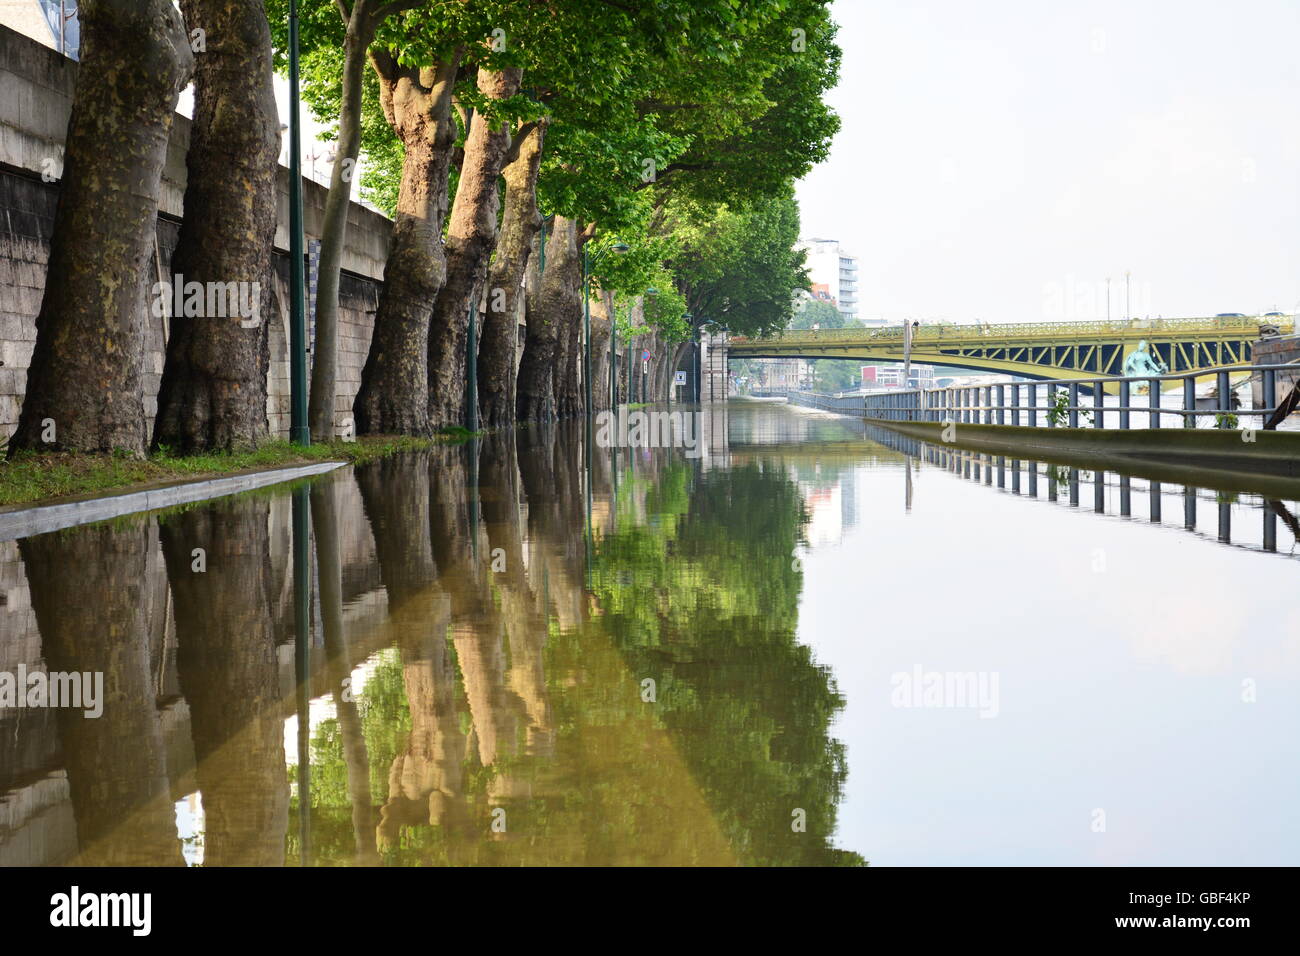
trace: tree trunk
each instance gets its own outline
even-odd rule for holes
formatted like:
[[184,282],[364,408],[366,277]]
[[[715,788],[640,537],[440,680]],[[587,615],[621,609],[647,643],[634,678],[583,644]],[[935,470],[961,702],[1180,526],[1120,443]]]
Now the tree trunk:
[[448,177],[456,126],[451,115],[451,99],[461,55],[459,49],[446,60],[426,69],[401,67],[388,51],[374,51],[370,59],[379,78],[385,116],[406,147],[397,210],[370,347],[354,409],[359,433],[429,435],[427,357],[430,319],[434,301],[444,282],[446,265],[441,236],[448,200]]
[[[184,219],[172,261],[172,283],[201,282],[206,288],[226,290],[224,308],[198,316],[172,315],[152,444],[188,453],[257,445],[267,434],[267,385],[272,251],[276,225],[276,173],[280,136],[272,79],[271,39],[262,0],[184,0],[182,7],[189,27],[205,31],[207,51],[196,60],[195,109],[188,155]],[[236,304],[254,306],[256,313],[248,316]]]
[[517,310],[523,297],[523,283],[534,239],[540,226],[536,197],[536,185],[545,131],[545,121],[540,121],[521,133],[516,144],[516,158],[506,165],[503,171],[506,187],[505,205],[495,257],[490,268],[488,282],[488,306],[479,346],[478,373],[481,424],[485,427],[499,427],[514,424],[516,411]]
[[582,377],[584,371],[583,360],[581,275],[579,270],[576,299],[576,307],[561,312],[560,345],[561,357],[557,364],[557,375],[554,381],[555,397],[558,418],[565,419],[582,415],[584,401]]
[[597,315],[594,310],[590,320],[591,330],[592,377],[592,399],[593,409],[609,408],[609,369],[610,323],[606,317]]
[[527,329],[525,350],[518,378],[518,418],[522,421],[552,421],[557,417],[556,395],[562,374],[556,372],[560,358],[560,337],[574,313],[580,311],[580,266],[576,241],[576,222],[556,215],[546,247],[546,270],[527,290]]
[[[582,413],[582,385],[580,376],[582,317],[582,264],[576,224],[557,216],[555,238],[561,242],[553,252],[548,246],[548,270],[542,286],[540,306],[547,313],[546,320],[554,324],[558,343],[552,382],[556,416],[562,420]],[[560,229],[562,221],[567,227]]]
[[601,290],[600,294],[592,299],[593,375],[593,406],[598,409],[610,409],[611,399],[611,377],[617,372],[617,364],[611,357],[611,333],[615,311],[613,303],[613,293],[607,290]]
[[[496,244],[500,200],[498,182],[510,143],[510,124],[478,114],[472,118],[446,240],[446,279],[435,306],[429,337],[429,362],[428,395],[430,422],[433,428],[464,424],[468,310],[477,308],[489,260]],[[513,68],[500,71],[479,70],[478,90],[490,100],[506,100],[517,92],[523,71]]]
[[309,400],[309,423],[313,441],[329,441],[334,438],[338,356],[337,351],[339,282],[353,177],[359,152],[363,81],[367,52],[378,24],[370,8],[372,0],[355,0],[346,25],[337,148],[323,215],[315,314],[315,334]]
[[66,140],[64,171],[34,349],[20,421],[10,443],[10,454],[24,449],[145,452],[147,434],[141,398],[146,275],[154,248],[157,207],[173,111],[194,66],[180,13],[166,0],[100,0],[81,6],[81,56]]

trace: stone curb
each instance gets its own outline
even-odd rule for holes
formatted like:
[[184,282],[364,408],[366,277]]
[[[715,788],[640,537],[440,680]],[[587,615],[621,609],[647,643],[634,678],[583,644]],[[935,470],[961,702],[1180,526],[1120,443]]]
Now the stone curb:
[[0,541],[12,540],[138,512],[150,511],[246,491],[331,471],[344,466],[346,462],[332,461],[198,481],[135,492],[98,497],[80,501],[25,508],[0,514]]

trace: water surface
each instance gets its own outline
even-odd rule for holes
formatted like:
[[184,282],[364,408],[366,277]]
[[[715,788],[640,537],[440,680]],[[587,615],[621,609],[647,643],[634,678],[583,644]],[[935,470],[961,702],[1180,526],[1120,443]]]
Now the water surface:
[[[250,865],[631,864],[1295,864],[1300,647],[1294,503],[932,448],[834,416],[758,402],[707,407],[700,423],[708,450],[588,447],[580,425],[531,429],[337,472],[314,482],[0,544],[0,671],[103,672],[103,716],[47,707],[0,709],[0,864]],[[294,552],[311,588],[305,631],[295,623]],[[975,699],[924,693],[932,676],[984,689]]]

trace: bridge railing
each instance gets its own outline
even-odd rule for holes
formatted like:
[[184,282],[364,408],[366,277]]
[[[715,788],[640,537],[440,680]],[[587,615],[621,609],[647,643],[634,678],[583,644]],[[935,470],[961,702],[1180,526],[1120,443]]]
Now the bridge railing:
[[[1068,321],[1004,324],[962,324],[946,323],[922,324],[913,331],[912,341],[916,345],[949,342],[1042,340],[1056,342],[1143,336],[1184,335],[1240,335],[1251,338],[1259,336],[1261,325],[1273,324],[1286,333],[1295,327],[1291,316],[1277,317],[1227,317]],[[789,346],[833,344],[837,342],[862,343],[903,342],[903,326],[809,330],[787,330],[767,338],[753,339],[742,336],[731,336],[729,347],[767,344]]]
[[[1201,419],[1210,420],[1210,427],[1235,428],[1242,419],[1254,420],[1253,427],[1266,427],[1278,409],[1279,375],[1285,385],[1300,377],[1300,365],[1239,365],[1203,371],[1136,377],[1094,377],[1060,381],[1026,381],[927,389],[907,389],[835,396],[801,392],[789,392],[790,401],[823,410],[887,421],[921,421],[1044,427],[1088,427],[1129,429],[1135,427],[1160,428],[1166,415],[1188,428],[1201,427]],[[1262,402],[1244,407],[1236,398],[1232,377],[1249,372],[1252,386],[1258,377]],[[1208,377],[1216,385],[1212,394],[1197,396],[1197,380]],[[1181,394],[1162,395],[1163,385],[1169,382],[1181,383]],[[1145,387],[1147,404],[1135,404],[1135,396]],[[1108,390],[1117,394],[1116,404],[1106,404]],[[1091,404],[1084,404],[1083,392],[1090,392]],[[1165,406],[1166,396],[1180,403]]]

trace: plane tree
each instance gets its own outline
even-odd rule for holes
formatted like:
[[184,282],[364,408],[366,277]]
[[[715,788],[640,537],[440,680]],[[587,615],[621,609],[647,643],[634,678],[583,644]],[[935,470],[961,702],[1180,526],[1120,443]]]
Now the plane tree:
[[194,61],[180,12],[167,0],[100,0],[80,7],[81,37],[80,58],[66,138],[59,203],[54,220],[44,292],[36,323],[36,340],[17,429],[9,442],[9,455],[32,450],[122,451],[143,456],[147,440],[143,406],[144,317],[162,175],[175,106],[193,71]]
[[[262,0],[182,0],[181,8],[192,37],[201,41],[194,78],[194,114],[191,126],[184,205],[185,216],[171,263],[171,284],[198,282],[223,294],[205,298],[204,315],[192,316],[188,305],[171,316],[152,445],[185,454],[252,446],[266,438],[272,255],[276,227],[277,177],[280,132],[272,81],[272,42]],[[208,301],[217,307],[217,315],[209,314]]]

